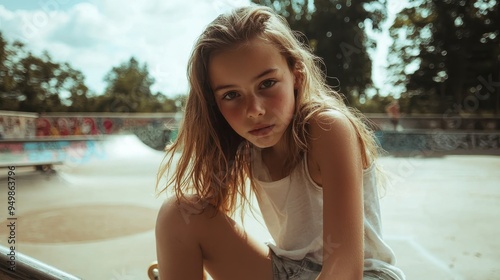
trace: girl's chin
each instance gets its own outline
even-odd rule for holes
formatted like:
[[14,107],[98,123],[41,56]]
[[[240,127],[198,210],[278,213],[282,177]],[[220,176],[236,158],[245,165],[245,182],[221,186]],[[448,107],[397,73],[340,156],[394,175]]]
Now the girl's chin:
[[265,145],[254,143],[252,141],[252,144],[256,147],[261,149],[268,148],[272,147],[272,145]]
[[276,141],[273,140],[275,139],[249,139],[250,142],[255,146],[262,149],[267,148],[268,148],[272,147],[276,145]]

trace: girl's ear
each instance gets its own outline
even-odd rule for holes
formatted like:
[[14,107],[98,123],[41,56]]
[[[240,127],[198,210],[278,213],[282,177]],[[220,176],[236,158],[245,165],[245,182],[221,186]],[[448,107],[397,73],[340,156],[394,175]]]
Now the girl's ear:
[[303,73],[299,67],[295,67],[292,73],[293,73],[294,77],[294,88],[297,89],[301,87],[302,85],[303,77]]

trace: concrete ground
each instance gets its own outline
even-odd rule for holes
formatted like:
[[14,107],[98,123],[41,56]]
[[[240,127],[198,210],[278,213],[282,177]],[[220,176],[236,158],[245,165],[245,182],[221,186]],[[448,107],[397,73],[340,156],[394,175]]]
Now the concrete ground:
[[[163,154],[149,149],[133,136],[114,137],[104,144],[101,149],[90,158],[82,154],[80,159],[59,167],[55,173],[42,174],[23,167],[16,170],[16,251],[28,255],[84,279],[108,280],[147,279],[146,270],[149,264],[156,259],[154,235],[154,224],[157,211],[164,197],[156,198],[154,192],[155,176]],[[382,196],[381,203],[385,238],[395,251],[398,259],[398,266],[404,270],[408,279],[434,279],[439,280],[472,279],[477,280],[500,279],[500,226],[498,219],[500,212],[500,156],[463,156],[425,157],[383,157],[379,160],[390,180]],[[0,244],[6,247],[8,238],[6,230],[7,200],[7,169],[0,169]],[[259,240],[266,241],[269,237],[263,226],[254,220],[251,215],[246,218],[246,229]]]

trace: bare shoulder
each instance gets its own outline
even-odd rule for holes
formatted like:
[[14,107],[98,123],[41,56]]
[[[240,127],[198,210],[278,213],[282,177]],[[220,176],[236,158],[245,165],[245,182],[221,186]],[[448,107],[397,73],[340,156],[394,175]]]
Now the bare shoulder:
[[327,110],[317,114],[311,119],[310,124],[310,132],[312,140],[318,140],[322,138],[326,138],[333,137],[337,139],[345,137],[351,137],[356,134],[355,128],[347,116],[341,112],[336,110]]
[[165,199],[160,208],[157,215],[156,226],[156,231],[161,231],[165,230],[168,226],[169,222],[173,215],[177,215],[178,211],[178,209],[177,200],[173,197],[168,197],[170,198]]
[[329,110],[317,114],[310,120],[310,153],[312,157],[311,161],[324,166],[339,163],[339,162],[356,164],[361,155],[358,136],[355,128],[351,121],[346,115],[339,111],[335,110]]

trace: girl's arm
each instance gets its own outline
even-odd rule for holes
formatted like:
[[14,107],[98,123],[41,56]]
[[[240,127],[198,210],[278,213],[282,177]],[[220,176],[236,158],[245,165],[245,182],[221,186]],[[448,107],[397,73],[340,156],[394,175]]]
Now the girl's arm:
[[363,232],[363,196],[362,189],[363,167],[360,144],[354,127],[347,117],[338,111],[330,111],[319,114],[311,124],[311,162],[319,171],[321,183],[323,190],[323,270],[317,279],[363,279],[363,255],[364,251],[363,244],[364,237]]

